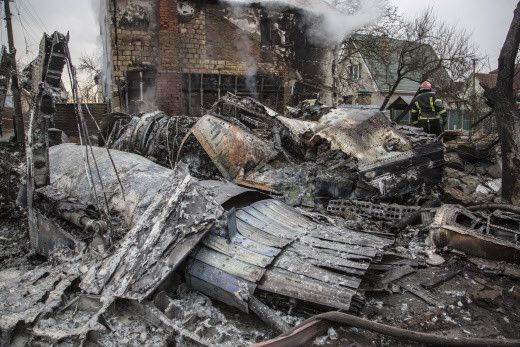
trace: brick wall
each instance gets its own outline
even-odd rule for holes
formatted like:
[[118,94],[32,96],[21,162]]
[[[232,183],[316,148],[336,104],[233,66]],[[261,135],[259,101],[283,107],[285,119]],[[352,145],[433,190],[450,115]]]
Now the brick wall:
[[272,54],[264,54],[261,47],[259,34],[250,33],[239,29],[225,18],[222,6],[207,4],[203,7],[197,8],[191,19],[179,24],[179,60],[182,72],[233,75],[245,75],[253,65],[257,65],[259,72],[266,74],[271,73],[276,73],[276,65],[272,62]]
[[157,103],[159,108],[169,114],[176,115],[183,113],[182,82],[182,76],[180,72],[179,57],[179,29],[177,15],[177,1],[171,0],[159,0],[159,55],[160,59],[157,77]]
[[[290,61],[276,54],[273,47],[261,47],[259,22],[260,8],[251,7],[246,15],[252,21],[250,27],[240,30],[234,21],[228,19],[235,14],[223,4],[194,1],[185,1],[180,4],[190,9],[191,13],[179,13],[177,0],[117,0],[117,27],[112,28],[112,38],[114,70],[113,75],[113,103],[116,108],[120,104],[118,86],[121,81],[125,81],[127,71],[148,66],[157,71],[156,80],[155,106],[170,114],[182,114],[186,108],[182,88],[183,74],[245,75],[252,72],[264,75],[275,75],[281,77],[283,88],[282,105],[288,100],[290,91],[288,77],[291,70]],[[144,18],[136,8],[147,8],[148,17]],[[134,15],[138,17],[137,21],[127,20]],[[273,13],[274,18],[281,18],[281,14]],[[244,18],[232,18],[238,21]]]
[[[109,21],[111,36],[113,72],[112,79],[112,89],[113,107],[115,111],[121,110],[119,106],[125,102],[125,100],[120,100],[120,95],[119,86],[125,83],[127,70],[137,70],[145,68],[156,68],[158,54],[157,49],[157,17],[155,5],[156,1],[152,0],[117,0],[114,9],[114,3],[109,1],[110,16]],[[139,19],[134,23],[130,22],[133,14]],[[113,20],[114,11],[115,11],[116,23],[115,27]],[[143,20],[141,12],[146,13]]]

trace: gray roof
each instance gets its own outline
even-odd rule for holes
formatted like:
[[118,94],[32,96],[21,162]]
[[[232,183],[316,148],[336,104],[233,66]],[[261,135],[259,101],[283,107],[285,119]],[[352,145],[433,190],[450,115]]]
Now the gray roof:
[[[388,91],[393,84],[397,76],[400,46],[412,43],[409,41],[405,41],[394,39],[387,37],[381,37],[380,40],[385,40],[384,43],[378,43],[375,45],[385,46],[388,51],[388,58],[384,59],[381,54],[371,52],[370,47],[370,43],[366,44],[368,39],[373,40],[378,38],[358,35],[354,37],[354,42],[358,48],[373,78],[375,83],[380,91]],[[399,92],[405,92],[414,93],[418,90],[420,83],[418,82],[421,78],[420,72],[409,73],[408,78],[404,78],[399,84],[397,90]],[[432,47],[427,45],[420,49],[427,54],[436,54]]]

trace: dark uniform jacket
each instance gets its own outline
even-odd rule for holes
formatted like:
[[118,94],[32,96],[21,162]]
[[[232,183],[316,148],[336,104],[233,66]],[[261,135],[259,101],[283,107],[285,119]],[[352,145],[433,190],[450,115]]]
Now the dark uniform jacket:
[[435,92],[428,90],[420,92],[412,101],[411,120],[411,125],[419,125],[428,121],[434,120],[438,120],[442,117],[444,124],[447,115],[447,111],[444,107],[442,100],[437,98]]

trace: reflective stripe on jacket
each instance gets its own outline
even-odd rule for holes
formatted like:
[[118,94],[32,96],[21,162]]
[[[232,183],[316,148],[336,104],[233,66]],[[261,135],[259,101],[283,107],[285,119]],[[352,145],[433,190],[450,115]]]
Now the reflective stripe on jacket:
[[441,115],[444,119],[446,116],[446,111],[443,104],[442,100],[438,99],[433,91],[421,91],[412,101],[411,120],[411,124],[414,125],[419,123],[419,121],[428,120],[433,120],[440,119]]

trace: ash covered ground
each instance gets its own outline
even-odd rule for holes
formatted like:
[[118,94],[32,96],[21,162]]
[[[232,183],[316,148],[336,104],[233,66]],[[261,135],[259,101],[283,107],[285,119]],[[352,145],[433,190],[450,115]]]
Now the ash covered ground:
[[[452,252],[441,253],[445,262],[437,266],[426,265],[429,249],[427,228],[408,227],[399,233],[396,243],[387,253],[396,254],[408,264],[413,264],[413,270],[388,287],[375,290],[372,283],[366,283],[366,304],[359,315],[370,320],[408,329],[457,337],[483,336],[519,338],[520,310],[520,281],[483,271],[463,254]],[[118,301],[104,313],[103,326],[94,327],[88,342],[101,346],[119,346],[196,345],[195,341],[203,341],[214,345],[245,346],[274,337],[276,333],[253,315],[249,315],[212,300],[202,294],[188,290],[183,284],[173,292],[169,292],[166,315],[182,334],[175,335],[156,322],[151,322],[142,306],[123,300]],[[51,341],[64,332],[69,332],[57,339],[57,346],[73,345],[80,340],[81,332],[70,333],[92,319],[92,312],[99,308],[99,298],[80,295],[76,279],[82,272],[77,263],[57,258],[48,260],[36,255],[30,248],[25,211],[14,204],[23,175],[13,175],[8,185],[3,174],[2,191],[2,207],[0,252],[3,283],[14,281],[16,277],[29,273],[51,274],[57,268],[73,278],[58,306],[37,318],[33,330],[33,335],[19,334],[12,343],[40,342]],[[332,324],[325,334],[316,338],[311,344],[337,346],[353,344],[368,346],[407,345],[404,342],[355,328]],[[378,221],[352,213],[342,218],[313,213],[313,216],[332,220],[335,224],[359,230],[372,231],[393,229],[391,223]],[[1,147],[2,172],[22,172],[24,168],[24,157],[18,147]],[[431,299],[439,304],[433,305],[404,288],[408,284],[427,287]],[[293,324],[303,321],[303,316],[290,316],[282,309],[278,312],[285,321]],[[444,282],[438,279],[447,276]]]
[[25,209],[17,207],[16,200],[18,196],[19,188],[25,177],[25,155],[24,150],[12,145],[0,145],[0,268],[19,267],[30,267],[40,263],[41,259],[32,252],[30,246],[27,222],[27,215]]

